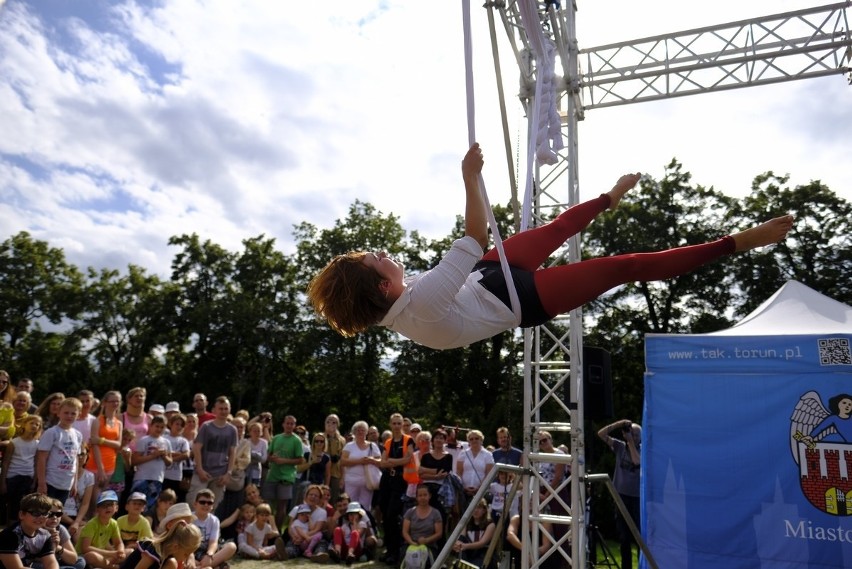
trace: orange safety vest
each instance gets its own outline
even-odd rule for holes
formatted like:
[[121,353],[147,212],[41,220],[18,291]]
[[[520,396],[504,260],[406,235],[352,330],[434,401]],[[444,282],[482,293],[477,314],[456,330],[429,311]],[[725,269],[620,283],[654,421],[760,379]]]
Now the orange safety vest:
[[[410,484],[419,484],[421,481],[418,473],[419,467],[416,456],[413,452],[410,461],[404,466],[402,475],[404,480]],[[408,441],[412,439],[409,435],[403,434],[402,444],[403,456],[408,447]],[[385,449],[388,457],[390,457],[390,451],[393,440],[391,436],[385,443]]]

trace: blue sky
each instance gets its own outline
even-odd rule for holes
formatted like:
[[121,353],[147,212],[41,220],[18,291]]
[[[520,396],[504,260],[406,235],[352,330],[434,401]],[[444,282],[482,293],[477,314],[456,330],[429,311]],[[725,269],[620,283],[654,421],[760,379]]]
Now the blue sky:
[[[164,276],[174,253],[166,244],[171,235],[193,232],[236,251],[243,239],[263,233],[276,238],[282,251],[293,252],[292,226],[303,221],[330,228],[357,198],[400,216],[403,226],[437,238],[447,233],[463,206],[458,165],[467,145],[461,15],[457,2],[436,3],[395,0],[320,3],[243,1],[116,2],[103,0],[7,0],[0,9],[0,235],[4,239],[22,229],[61,248],[78,266],[121,268],[132,262]],[[790,175],[794,186],[818,178],[847,199],[852,199],[852,161],[848,158],[852,132],[852,88],[841,76],[589,112],[580,127],[580,183],[583,198],[605,191],[622,172],[640,170],[659,178],[670,159],[678,158],[696,182],[735,196],[746,195],[754,176],[767,170]],[[722,1],[704,4],[652,1],[639,3],[580,0],[577,29],[581,48],[769,14],[823,2]],[[506,202],[508,194],[484,11],[473,2],[478,134],[486,153],[485,177],[492,202]],[[517,77],[507,73],[507,94],[516,92]],[[510,129],[521,130],[516,108]]]

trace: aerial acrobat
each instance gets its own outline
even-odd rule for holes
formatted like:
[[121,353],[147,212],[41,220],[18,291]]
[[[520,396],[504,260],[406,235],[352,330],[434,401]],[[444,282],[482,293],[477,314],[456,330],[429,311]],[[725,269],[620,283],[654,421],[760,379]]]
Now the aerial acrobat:
[[[387,327],[420,344],[436,349],[460,348],[517,326],[496,248],[482,254],[488,242],[485,203],[477,182],[484,162],[480,146],[474,142],[461,163],[466,199],[463,238],[456,240],[437,266],[425,272],[406,277],[403,265],[383,252],[356,251],[336,256],[311,280],[307,290],[310,303],[333,329],[345,336],[352,336],[374,325]],[[571,236],[583,230],[600,212],[617,207],[623,196],[639,182],[640,173],[622,175],[609,192],[570,208],[548,223],[511,236],[503,245],[521,307],[521,327],[537,326],[590,301],[612,288],[628,282],[662,280],[681,275],[721,257],[776,243],[784,238],[793,225],[793,216],[784,215],[714,241],[649,253],[634,253],[592,259],[543,269],[540,265]]]

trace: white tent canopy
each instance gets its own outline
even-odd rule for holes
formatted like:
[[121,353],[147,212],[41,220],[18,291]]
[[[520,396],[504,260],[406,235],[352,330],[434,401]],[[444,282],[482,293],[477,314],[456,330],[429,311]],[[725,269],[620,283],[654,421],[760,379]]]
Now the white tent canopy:
[[[711,334],[648,334],[645,338],[646,365],[642,455],[642,532],[660,567],[699,569],[852,569],[852,423],[852,416],[842,402],[852,396],[852,308],[791,280],[763,304],[733,327]],[[836,541],[820,537],[842,535]]]
[[730,328],[711,333],[710,335],[739,336],[792,335],[813,334],[852,333],[852,307],[828,297],[795,280],[790,280],[756,309]]

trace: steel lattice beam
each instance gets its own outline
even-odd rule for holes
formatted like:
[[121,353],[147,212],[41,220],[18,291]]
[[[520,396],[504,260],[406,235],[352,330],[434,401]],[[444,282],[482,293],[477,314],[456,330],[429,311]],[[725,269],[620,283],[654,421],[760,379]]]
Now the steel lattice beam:
[[852,50],[846,12],[851,3],[846,2],[770,16],[612,44],[581,50],[581,81],[584,109],[591,109],[797,80],[847,73],[852,69]]

